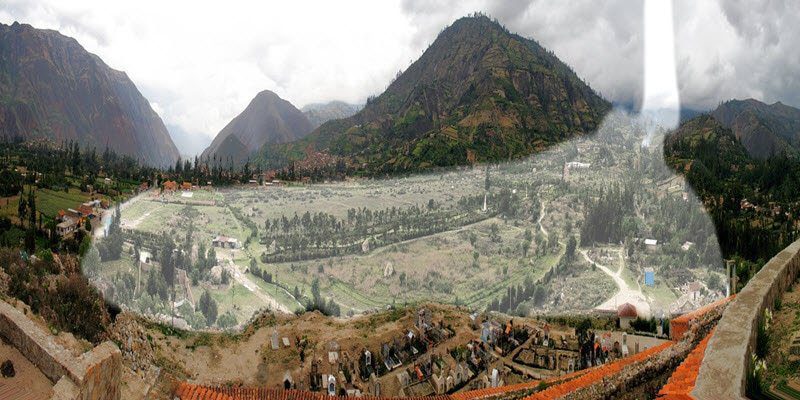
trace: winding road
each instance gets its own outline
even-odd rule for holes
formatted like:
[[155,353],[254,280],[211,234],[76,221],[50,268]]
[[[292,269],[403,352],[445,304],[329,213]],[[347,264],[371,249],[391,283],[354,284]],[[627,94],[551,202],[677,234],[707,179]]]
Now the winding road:
[[[651,313],[650,305],[647,299],[643,294],[640,289],[634,289],[628,286],[627,282],[621,276],[624,269],[624,260],[615,272],[609,268],[596,262],[589,257],[586,250],[579,251],[586,261],[594,265],[602,271],[612,279],[618,288],[617,293],[595,308],[599,310],[609,310],[616,311],[618,306],[625,303],[629,303],[635,306],[639,316],[644,317],[649,317]],[[623,261],[624,259],[623,249],[619,248],[619,255]]]

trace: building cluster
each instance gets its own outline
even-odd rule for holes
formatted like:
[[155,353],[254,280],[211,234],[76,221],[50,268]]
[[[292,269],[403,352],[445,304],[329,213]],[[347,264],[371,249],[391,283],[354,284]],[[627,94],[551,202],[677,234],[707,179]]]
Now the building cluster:
[[563,166],[562,173],[562,181],[567,182],[569,179],[571,170],[583,170],[587,169],[591,167],[591,163],[586,163],[575,161],[565,162]]
[[105,200],[99,200],[95,199],[81,204],[76,209],[70,208],[66,210],[59,210],[57,217],[56,233],[63,238],[73,234],[78,229],[85,226],[87,219],[94,226],[95,217],[102,215],[102,210],[107,209],[110,204]]
[[693,280],[685,283],[681,286],[677,288],[680,293],[679,298],[670,305],[670,314],[675,315],[679,315],[687,313],[713,302],[723,296],[723,294],[710,289],[701,281]]

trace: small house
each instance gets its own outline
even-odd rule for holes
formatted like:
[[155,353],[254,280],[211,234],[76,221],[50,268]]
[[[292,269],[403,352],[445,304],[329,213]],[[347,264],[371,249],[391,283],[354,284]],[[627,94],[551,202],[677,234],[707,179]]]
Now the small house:
[[65,217],[62,222],[56,225],[56,232],[59,236],[64,237],[74,232],[78,228],[78,224],[77,220],[69,217]]
[[224,236],[220,235],[212,240],[212,246],[222,248],[229,248],[234,249],[239,248],[239,243],[237,239]]
[[618,317],[620,321],[620,329],[626,329],[630,328],[630,323],[635,320],[638,316],[638,314],[635,306],[629,303],[624,303],[618,307]]
[[178,188],[178,183],[174,181],[169,180],[164,182],[163,186],[163,190],[167,192],[173,192],[177,190]]

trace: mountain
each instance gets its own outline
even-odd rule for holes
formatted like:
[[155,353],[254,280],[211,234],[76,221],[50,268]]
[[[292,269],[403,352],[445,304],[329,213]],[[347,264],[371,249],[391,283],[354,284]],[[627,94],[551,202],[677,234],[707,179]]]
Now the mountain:
[[737,138],[731,129],[726,127],[710,114],[703,114],[682,123],[680,127],[666,137],[664,147],[664,152],[667,163],[680,172],[687,173],[691,182],[697,181],[706,183],[714,181],[723,181],[739,170],[744,170],[746,165],[752,160],[747,150]]
[[710,113],[721,125],[732,130],[737,139],[744,145],[750,155],[759,158],[765,158],[782,153],[795,154],[800,150],[800,110],[783,104],[779,102],[769,105],[753,99],[733,100],[724,103]]
[[594,131],[611,105],[599,96],[566,65],[536,42],[511,33],[485,16],[463,17],[445,29],[419,59],[395,79],[382,94],[369,100],[363,109],[349,118],[328,121],[302,140],[287,144],[265,146],[260,152],[260,161],[267,166],[278,167],[324,153],[346,159],[350,165],[359,165],[373,172],[410,171],[431,167],[503,160],[532,153],[574,135]]
[[266,144],[283,143],[302,138],[314,129],[312,125],[304,114],[290,103],[269,90],[264,90],[256,95],[246,108],[220,131],[209,146],[203,151],[201,158],[210,159],[215,155],[224,162],[230,158],[235,163],[240,163],[244,161],[254,152]]
[[[714,221],[724,258],[729,259],[740,257],[751,262],[754,269],[763,264],[763,260],[771,257],[796,239],[797,188],[800,183],[800,158],[788,153],[777,154],[768,158],[756,157],[739,139],[733,129],[725,126],[715,115],[719,110],[723,117],[737,119],[728,113],[734,107],[726,107],[687,121],[666,137],[664,144],[664,160],[676,172],[685,176],[688,183],[701,198],[708,213]],[[764,118],[763,126],[772,126],[772,118]],[[743,106],[738,101],[734,106]],[[741,268],[746,273],[750,268]],[[784,121],[790,124],[794,121]]]
[[162,121],[125,73],[110,68],[98,57],[86,51],[76,40],[51,30],[43,30],[15,22],[12,26],[0,24],[0,138],[48,138],[57,143],[72,140],[84,147],[94,147],[101,151],[107,147],[119,153],[132,156],[149,165],[160,166],[172,165],[178,159],[178,151]]
[[315,129],[324,123],[330,120],[346,118],[352,116],[361,109],[361,105],[350,104],[340,101],[332,101],[327,103],[313,103],[302,107],[302,111],[312,124],[314,130]]

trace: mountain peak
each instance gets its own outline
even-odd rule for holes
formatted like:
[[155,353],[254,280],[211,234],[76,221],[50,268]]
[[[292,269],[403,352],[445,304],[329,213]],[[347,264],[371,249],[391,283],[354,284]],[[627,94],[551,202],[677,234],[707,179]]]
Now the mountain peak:
[[224,161],[230,159],[237,164],[245,161],[255,151],[265,144],[270,143],[283,143],[301,138],[313,130],[312,124],[304,114],[290,103],[270,90],[263,90],[252,99],[245,109],[222,129],[201,156],[206,159],[215,157]]
[[260,99],[277,99],[284,100],[274,92],[270,90],[266,89],[265,89],[256,94],[256,95],[253,100]]
[[287,160],[286,154],[311,154],[307,150],[328,152],[377,171],[404,171],[477,162],[496,161],[529,154],[574,134],[594,131],[610,105],[590,88],[566,65],[533,41],[508,32],[497,22],[479,14],[459,19],[442,31],[425,52],[390,84],[384,93],[368,100],[364,108],[352,117],[325,123],[300,143],[271,147],[262,151],[268,165],[275,166],[269,158]]
[[733,99],[725,102],[710,113],[723,127],[731,130],[735,136],[744,146],[752,157],[767,158],[780,153],[797,153],[800,149],[800,111],[796,108],[777,102],[769,105],[756,99],[749,98],[742,100]]

